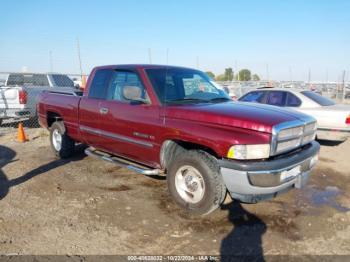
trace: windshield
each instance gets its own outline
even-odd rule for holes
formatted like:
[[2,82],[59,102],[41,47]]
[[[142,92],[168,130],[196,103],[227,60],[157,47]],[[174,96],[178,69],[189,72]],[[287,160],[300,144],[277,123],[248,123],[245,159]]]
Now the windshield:
[[328,106],[335,105],[335,102],[328,98],[322,96],[314,92],[310,91],[303,91],[301,93],[309,98],[318,104],[322,106]]
[[156,69],[147,69],[146,72],[151,82],[158,97],[163,104],[166,103],[180,104],[193,103],[221,102],[231,100],[224,91],[217,88],[206,74],[200,71],[190,69],[174,68],[158,68]]

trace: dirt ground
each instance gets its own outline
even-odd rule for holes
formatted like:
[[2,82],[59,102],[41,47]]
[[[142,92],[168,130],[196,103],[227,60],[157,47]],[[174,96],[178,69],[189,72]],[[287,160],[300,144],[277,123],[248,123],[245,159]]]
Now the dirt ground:
[[0,254],[68,254],[97,255],[95,254],[182,255],[188,254],[195,255],[245,254],[258,255],[319,255],[350,254],[350,141],[336,145],[329,143],[322,143],[319,163],[312,173],[311,180],[305,189],[291,191],[273,200],[256,204],[242,204],[228,201],[218,210],[208,216],[199,218],[189,217],[173,203],[167,192],[166,181],[160,177],[146,177],[102,161],[84,155],[82,148],[78,148],[74,158],[67,160],[56,160],[49,149],[48,133],[43,129],[27,129],[30,141],[24,144],[16,143],[16,132],[10,132],[0,135]]

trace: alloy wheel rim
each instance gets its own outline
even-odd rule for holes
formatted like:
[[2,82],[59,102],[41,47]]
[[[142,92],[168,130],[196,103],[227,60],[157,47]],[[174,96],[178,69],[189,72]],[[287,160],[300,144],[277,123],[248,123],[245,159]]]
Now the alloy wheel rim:
[[53,145],[56,151],[60,151],[61,150],[62,142],[62,136],[58,130],[59,129],[56,129],[53,131],[52,138]]
[[179,168],[175,175],[175,187],[178,193],[183,200],[189,203],[195,204],[199,202],[203,199],[205,191],[205,185],[203,177],[199,171],[195,168],[191,166],[186,165]]

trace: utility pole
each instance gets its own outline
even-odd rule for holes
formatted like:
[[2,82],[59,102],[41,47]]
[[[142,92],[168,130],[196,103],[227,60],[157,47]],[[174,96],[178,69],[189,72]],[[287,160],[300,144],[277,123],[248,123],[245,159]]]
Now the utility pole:
[[345,80],[346,72],[344,69],[342,77],[342,103],[344,101],[345,97]]
[[310,89],[310,85],[311,83],[310,84],[311,80],[311,68],[309,68],[308,75],[308,81],[309,87]]
[[269,66],[267,62],[266,67],[266,78],[269,83]]
[[52,74],[53,70],[53,63],[52,56],[52,52],[50,49],[49,53],[49,57],[50,71]]
[[289,67],[289,76],[291,84],[293,81],[292,73],[292,69],[290,65]]
[[196,68],[199,69],[199,57],[197,55],[196,60]]
[[151,48],[148,48],[149,62],[151,65],[152,63],[152,55]]
[[239,74],[238,69],[237,60],[235,60],[235,70],[237,77],[238,82],[239,80]]
[[79,38],[77,38],[77,48],[78,56],[80,71],[81,77],[83,76],[82,63],[81,58],[80,45]]

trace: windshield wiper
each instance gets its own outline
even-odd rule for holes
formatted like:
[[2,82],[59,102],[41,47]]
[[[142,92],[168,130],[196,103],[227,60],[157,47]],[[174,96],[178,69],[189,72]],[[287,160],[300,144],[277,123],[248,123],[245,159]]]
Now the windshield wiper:
[[167,103],[176,102],[174,103],[179,102],[192,102],[190,101],[195,102],[207,102],[209,101],[204,99],[190,98],[180,98],[178,99],[166,100]]

